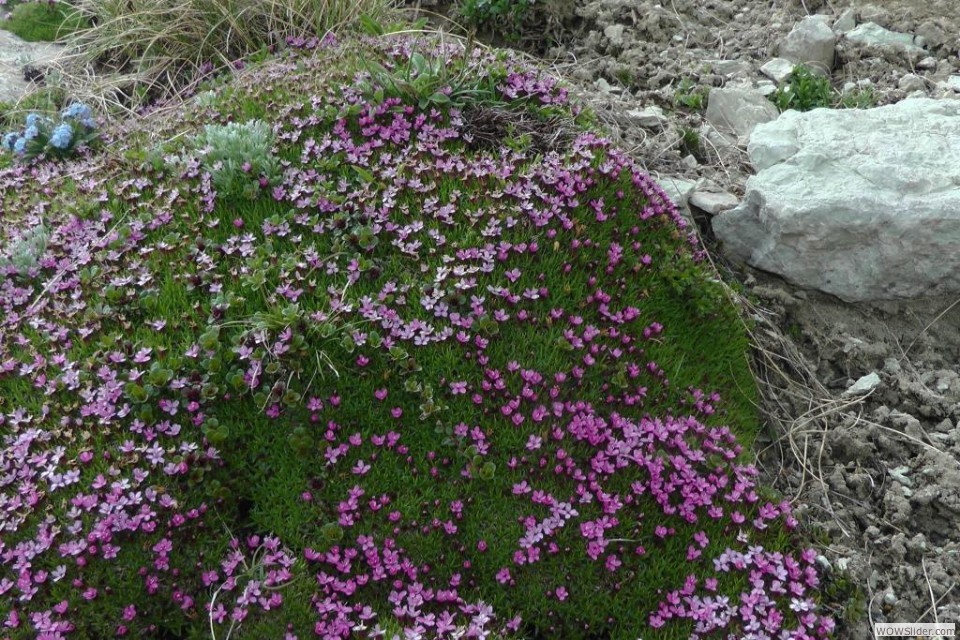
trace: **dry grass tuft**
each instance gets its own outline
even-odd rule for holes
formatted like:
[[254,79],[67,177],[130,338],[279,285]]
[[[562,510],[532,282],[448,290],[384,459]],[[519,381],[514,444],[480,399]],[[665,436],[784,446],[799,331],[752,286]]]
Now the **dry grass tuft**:
[[87,96],[102,107],[131,111],[151,100],[166,100],[182,96],[216,71],[231,68],[238,62],[283,44],[288,37],[313,37],[352,28],[364,14],[376,21],[389,14],[393,6],[392,0],[76,0],[76,10],[92,25],[71,35],[66,41],[68,52],[61,66],[63,82],[73,93]]

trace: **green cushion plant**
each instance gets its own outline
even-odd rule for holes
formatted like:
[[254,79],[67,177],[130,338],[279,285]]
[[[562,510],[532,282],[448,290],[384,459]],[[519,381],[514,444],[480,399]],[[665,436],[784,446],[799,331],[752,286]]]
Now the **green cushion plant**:
[[[93,169],[49,167],[58,189],[23,180],[22,168],[0,171],[0,204],[34,200],[17,224],[50,229],[35,270],[1,269],[0,386],[3,454],[0,460],[0,589],[18,603],[4,622],[14,638],[61,633],[72,637],[361,638],[384,637],[676,638],[790,631],[798,638],[825,638],[833,623],[817,609],[813,554],[798,549],[788,505],[766,495],[744,453],[757,424],[745,331],[691,232],[661,189],[625,154],[582,126],[583,116],[556,79],[514,57],[405,37],[339,44],[331,37],[251,71],[246,81],[145,130],[117,129],[107,141],[111,161]],[[216,188],[216,167],[193,155],[181,163],[147,163],[135,151],[148,139],[166,139],[165,150],[208,124],[212,110],[219,121],[269,123],[281,172],[275,185],[241,170],[224,193]],[[475,78],[460,89],[416,78],[439,75],[438,58],[452,78]]]

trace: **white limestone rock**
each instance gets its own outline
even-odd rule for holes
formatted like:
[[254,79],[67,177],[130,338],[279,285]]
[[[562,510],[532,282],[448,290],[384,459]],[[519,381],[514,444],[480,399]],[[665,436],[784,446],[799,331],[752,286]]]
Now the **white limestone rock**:
[[612,45],[618,48],[623,46],[624,42],[624,38],[625,26],[621,24],[614,24],[607,26],[604,30],[604,34]]
[[828,23],[828,16],[814,15],[805,18],[796,24],[791,31],[779,45],[779,56],[795,63],[818,68],[828,73],[833,67],[835,55],[836,36]]
[[765,271],[777,273],[800,286],[817,289],[850,301],[905,299],[927,295],[954,295],[960,292],[960,101],[919,98],[872,109],[856,110],[817,109],[809,112],[787,111],[775,121],[757,126],[750,139],[748,154],[757,174],[747,181],[744,201],[737,207],[713,218],[713,228],[728,255]]
[[627,115],[631,117],[637,125],[647,128],[660,128],[666,125],[667,121],[667,117],[662,108],[656,105],[652,105],[641,109],[635,109],[627,111]]
[[25,41],[14,34],[0,29],[0,102],[16,102],[31,88],[32,83],[25,80],[23,70],[26,65],[41,67],[54,63],[63,51],[63,46],[50,43],[40,42],[34,43]]
[[774,82],[779,84],[787,80],[792,73],[795,67],[794,63],[784,58],[775,58],[770,60],[760,67],[760,72]]
[[760,92],[749,86],[736,86],[732,87],[714,88],[709,91],[706,119],[716,128],[745,139],[758,124],[776,119],[779,113],[776,107]]
[[908,73],[901,77],[898,82],[898,88],[899,88],[909,93],[916,91],[924,91],[926,88],[926,81],[921,77],[911,73]]
[[851,7],[842,12],[834,22],[831,29],[837,34],[843,34],[855,28],[856,26],[857,10]]
[[875,390],[881,383],[881,379],[875,371],[861,377],[845,390],[843,396],[852,397],[865,395]]
[[854,42],[867,45],[898,48],[912,54],[920,54],[924,52],[923,47],[918,46],[913,35],[909,34],[891,31],[872,22],[867,22],[846,33],[845,37]]
[[740,202],[739,198],[733,194],[725,191],[697,190],[692,195],[689,200],[689,204],[703,211],[712,216],[733,208],[737,206]]

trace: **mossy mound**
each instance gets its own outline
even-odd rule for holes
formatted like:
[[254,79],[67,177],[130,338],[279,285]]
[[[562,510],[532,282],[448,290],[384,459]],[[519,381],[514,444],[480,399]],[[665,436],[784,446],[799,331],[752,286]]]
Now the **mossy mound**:
[[[792,548],[788,507],[765,500],[741,451],[756,423],[743,327],[674,207],[631,160],[592,132],[555,79],[510,57],[422,39],[386,38],[359,43],[311,42],[139,130],[118,131],[98,161],[5,169],[2,206],[21,211],[16,227],[46,225],[45,247],[32,264],[9,262],[0,276],[0,386],[4,451],[0,471],[0,588],[15,604],[6,633],[25,638],[43,631],[71,637],[365,638],[404,633],[404,637],[666,638],[714,635],[824,637],[832,623],[815,611],[813,558]],[[202,126],[258,120],[271,124],[275,146],[235,143]],[[196,148],[222,137],[222,149]],[[8,249],[21,233],[9,229]]]

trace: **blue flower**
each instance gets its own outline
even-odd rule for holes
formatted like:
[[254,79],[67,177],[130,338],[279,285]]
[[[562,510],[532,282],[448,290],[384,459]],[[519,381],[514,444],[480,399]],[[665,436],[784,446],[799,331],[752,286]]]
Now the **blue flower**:
[[17,133],[13,132],[9,132],[3,137],[2,144],[3,148],[9,151],[13,151],[14,144],[19,137]]
[[28,124],[28,125],[23,134],[23,137],[29,140],[35,138],[40,133],[36,124]]
[[77,119],[91,119],[92,112],[89,106],[79,102],[74,102],[61,112],[62,117],[66,119],[74,118]]
[[27,138],[21,137],[17,139],[13,149],[17,154],[21,154],[25,153],[25,149]]
[[66,149],[69,145],[73,137],[73,128],[67,123],[62,123],[53,130],[49,142],[53,147],[60,149]]
[[40,116],[36,113],[29,113],[26,118],[26,125],[29,129],[29,127],[35,127],[39,124],[40,120]]

